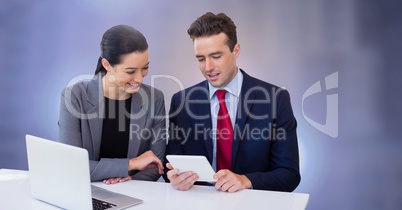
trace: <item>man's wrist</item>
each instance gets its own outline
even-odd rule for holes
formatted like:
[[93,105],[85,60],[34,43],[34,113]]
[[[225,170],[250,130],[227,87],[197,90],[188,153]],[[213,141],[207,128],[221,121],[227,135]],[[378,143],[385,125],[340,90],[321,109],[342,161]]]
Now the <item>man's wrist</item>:
[[252,189],[252,184],[250,180],[249,180],[247,176],[243,175],[242,174],[243,178],[244,182],[243,182],[245,186],[245,189]]

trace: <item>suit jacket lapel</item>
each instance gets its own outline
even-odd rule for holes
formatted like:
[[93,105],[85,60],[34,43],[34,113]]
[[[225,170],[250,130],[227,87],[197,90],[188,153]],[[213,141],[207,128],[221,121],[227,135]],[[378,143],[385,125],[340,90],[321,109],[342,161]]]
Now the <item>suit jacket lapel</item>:
[[[243,81],[239,99],[236,120],[235,125],[233,146],[232,155],[232,166],[234,163],[238,148],[241,141],[241,137],[245,124],[246,121],[249,116],[249,110],[251,110],[255,96],[255,91],[250,92],[254,86],[254,82],[252,77],[251,77],[242,70],[240,68],[240,70],[243,74]],[[244,102],[247,101],[247,103]]]
[[[200,100],[202,102],[196,104],[196,109],[197,117],[200,117],[199,121],[201,125],[203,125],[202,129],[205,129],[208,133],[208,131],[212,131],[212,127],[210,103],[209,92],[208,83],[209,82],[205,81],[198,87],[200,87],[199,91],[195,91],[191,94],[196,94],[196,100]],[[208,154],[208,158],[212,163],[213,155],[213,142],[211,136],[212,135],[207,135],[207,139],[204,139],[204,143]],[[198,120],[194,121],[198,123]],[[195,124],[194,127],[195,129]]]

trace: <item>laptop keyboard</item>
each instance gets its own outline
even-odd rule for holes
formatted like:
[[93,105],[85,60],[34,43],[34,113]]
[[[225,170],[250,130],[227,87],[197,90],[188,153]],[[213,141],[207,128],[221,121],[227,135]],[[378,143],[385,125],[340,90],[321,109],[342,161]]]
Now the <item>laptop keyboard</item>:
[[117,206],[114,204],[110,203],[100,200],[93,198],[92,197],[93,209],[96,210],[100,210],[107,209]]

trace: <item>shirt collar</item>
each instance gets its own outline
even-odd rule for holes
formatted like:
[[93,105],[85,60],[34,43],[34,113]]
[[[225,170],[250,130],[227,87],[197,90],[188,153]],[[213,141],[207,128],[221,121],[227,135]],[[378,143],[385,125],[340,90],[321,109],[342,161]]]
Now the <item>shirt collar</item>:
[[[231,94],[237,97],[239,97],[242,85],[243,79],[243,75],[241,71],[236,67],[237,72],[235,77],[230,81],[228,85],[223,88],[224,89],[228,91]],[[213,86],[208,82],[209,90],[209,96],[211,100],[214,95],[216,90],[217,90],[221,89]]]

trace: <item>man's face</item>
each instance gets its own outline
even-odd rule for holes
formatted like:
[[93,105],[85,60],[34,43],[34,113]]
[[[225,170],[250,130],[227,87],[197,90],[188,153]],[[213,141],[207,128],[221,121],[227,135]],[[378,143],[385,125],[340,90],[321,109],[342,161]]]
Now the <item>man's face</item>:
[[240,45],[238,44],[235,45],[233,52],[230,51],[229,47],[225,43],[227,39],[227,34],[221,33],[216,35],[194,38],[194,44],[195,54],[198,61],[199,67],[202,73],[212,86],[219,88],[225,87],[235,76],[237,72],[236,64],[236,60],[240,52]]

